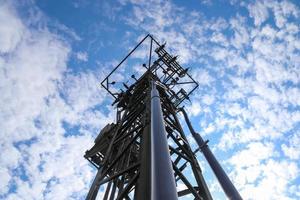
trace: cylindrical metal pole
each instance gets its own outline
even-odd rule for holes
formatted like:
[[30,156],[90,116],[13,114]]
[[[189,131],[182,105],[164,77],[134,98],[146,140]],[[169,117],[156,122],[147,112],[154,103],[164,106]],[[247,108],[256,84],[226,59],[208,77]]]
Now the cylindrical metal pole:
[[161,104],[159,93],[154,82],[152,82],[151,99],[151,200],[176,200],[178,199],[175,181],[168,145],[166,132],[164,124],[163,119]]
[[189,129],[201,150],[209,164],[217,178],[221,186],[229,199],[234,200],[242,200],[242,198],[237,190],[230,180],[226,173],[221,166],[211,151],[207,144],[199,134],[195,132],[184,109],[182,108],[181,107],[182,114],[183,112],[184,117]]
[[143,134],[141,139],[140,158],[141,165],[140,166],[140,170],[139,179],[137,184],[135,188],[135,195],[134,199],[137,200],[143,199],[144,200],[151,200],[151,147],[150,116],[150,105],[151,107],[150,99],[151,93],[150,95],[151,90],[150,86],[149,89],[148,94],[145,100],[146,102],[146,109],[142,120],[145,126],[143,130]]
[[99,190],[100,185],[99,184],[99,178],[101,177],[102,169],[104,168],[100,167],[102,168],[98,169],[96,176],[93,182],[91,187],[90,188],[89,192],[86,198],[86,200],[95,200]]

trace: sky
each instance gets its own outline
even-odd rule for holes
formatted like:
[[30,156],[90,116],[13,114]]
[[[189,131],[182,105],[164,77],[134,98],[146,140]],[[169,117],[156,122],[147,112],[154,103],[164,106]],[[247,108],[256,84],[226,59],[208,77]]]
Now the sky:
[[[162,43],[167,42],[167,48],[173,55],[179,55],[178,61],[183,65],[191,68],[190,72],[200,86],[185,106],[195,128],[204,138],[209,140],[210,147],[241,194],[244,199],[300,199],[300,17],[300,2],[296,0],[292,1],[262,0],[253,1],[225,0],[190,0],[186,1],[142,0],[89,1],[85,0],[64,1],[52,0],[0,0],[0,186],[0,199],[14,200],[19,199],[84,199],[96,172],[93,166],[83,158],[84,152],[92,146],[95,137],[106,124],[115,120],[115,111],[111,105],[112,99],[104,89],[100,87],[100,83],[109,72],[143,36],[149,33]],[[197,156],[214,199],[226,199],[219,185],[202,155],[198,152]],[[189,140],[194,150],[197,146],[189,134]],[[99,194],[99,200],[104,191],[102,187]]]

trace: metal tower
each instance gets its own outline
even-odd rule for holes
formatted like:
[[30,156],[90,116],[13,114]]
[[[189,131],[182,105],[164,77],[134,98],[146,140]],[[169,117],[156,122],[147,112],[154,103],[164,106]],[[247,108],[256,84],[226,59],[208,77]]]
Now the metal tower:
[[[198,83],[189,75],[188,70],[180,66],[175,57],[171,56],[165,49],[165,44],[160,45],[151,35],[147,35],[112,71],[100,84],[115,98],[112,106],[116,106],[117,112],[116,123],[108,124],[103,128],[95,140],[94,146],[85,153],[85,157],[96,167],[98,171],[86,199],[95,200],[101,185],[105,189],[104,200],[122,199],[149,200],[174,200],[184,197],[191,199],[203,199],[211,200],[212,198],[203,176],[195,155],[197,151],[202,151],[228,197],[232,199],[241,199],[239,194],[207,146],[207,141],[203,141],[200,135],[195,132],[182,106],[182,102],[189,99],[190,94],[198,87]],[[142,62],[133,75],[127,79],[120,78],[120,73],[124,75],[128,74],[128,69],[123,71],[121,66],[132,66],[134,61],[128,61],[131,56],[135,62],[140,62],[140,59],[132,55],[136,52],[146,56],[146,64]],[[193,151],[191,148],[178,118],[178,112],[182,112],[189,129],[200,147]]]

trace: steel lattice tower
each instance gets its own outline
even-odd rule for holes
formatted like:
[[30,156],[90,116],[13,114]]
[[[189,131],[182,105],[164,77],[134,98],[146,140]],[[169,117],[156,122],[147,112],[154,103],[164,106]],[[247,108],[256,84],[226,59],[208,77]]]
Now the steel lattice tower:
[[[189,75],[188,70],[181,67],[174,57],[165,50],[165,44],[160,45],[151,35],[147,35],[112,71],[102,82],[102,86],[115,98],[114,104],[117,109],[117,118],[116,123],[107,124],[101,131],[95,140],[94,146],[85,153],[85,158],[89,160],[98,170],[87,197],[88,200],[95,199],[100,186],[104,185],[105,191],[103,199],[108,200],[119,199],[152,200],[174,200],[187,195],[191,199],[212,199],[212,198],[195,155],[197,151],[202,151],[228,197],[232,199],[241,199],[239,194],[207,146],[207,141],[203,141],[200,135],[195,132],[182,106],[182,102],[189,99],[190,94],[198,87],[198,83]],[[144,69],[144,73],[137,78],[135,74],[131,76],[132,84],[114,81],[113,75],[141,45],[148,41],[149,55],[146,64],[141,65]],[[194,152],[191,148],[178,118],[178,112],[182,112],[189,129],[199,146]]]

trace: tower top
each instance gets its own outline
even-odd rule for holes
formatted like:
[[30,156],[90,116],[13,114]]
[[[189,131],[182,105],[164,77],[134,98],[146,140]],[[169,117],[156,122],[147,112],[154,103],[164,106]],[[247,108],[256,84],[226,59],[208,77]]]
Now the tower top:
[[151,73],[152,76],[160,86],[165,88],[170,99],[177,108],[184,100],[189,99],[190,94],[198,87],[198,83],[189,75],[189,68],[183,68],[177,60],[177,56],[170,55],[165,49],[166,43],[161,45],[152,35],[148,34],[127,54],[124,58],[104,79],[101,84],[115,99],[115,103],[119,103],[126,94],[130,94],[137,82],[144,78],[147,74]]

